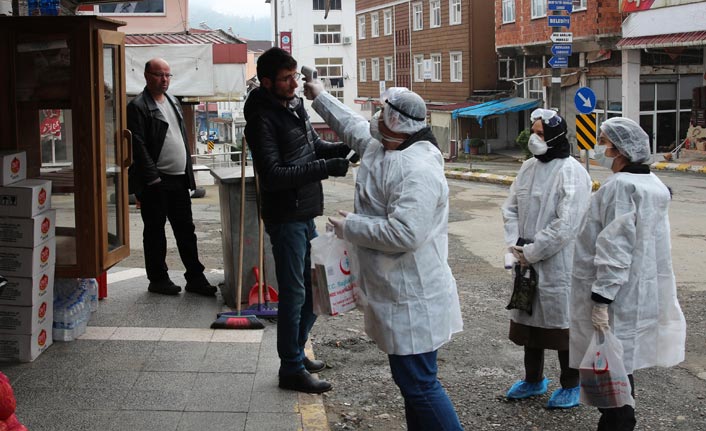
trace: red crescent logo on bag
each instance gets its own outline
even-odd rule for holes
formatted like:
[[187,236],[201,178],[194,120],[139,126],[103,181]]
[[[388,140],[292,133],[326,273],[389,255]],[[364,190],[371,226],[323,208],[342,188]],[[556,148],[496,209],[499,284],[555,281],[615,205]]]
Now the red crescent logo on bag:
[[38,317],[40,318],[44,318],[45,315],[47,310],[47,304],[48,303],[44,302],[40,305],[38,312]]
[[45,246],[42,250],[40,254],[40,258],[42,263],[46,263],[47,262],[49,258],[50,252],[49,248]]
[[43,187],[39,192],[38,197],[38,201],[39,205],[44,205],[45,201],[46,203],[47,193],[46,191]]
[[45,217],[41,224],[41,233],[43,234],[47,234],[49,230],[51,223],[49,219]]
[[38,345],[41,347],[45,345],[47,339],[47,335],[46,330],[42,329],[39,335],[38,336]]
[[345,275],[350,275],[351,271],[350,270],[350,266],[348,258],[348,254],[346,250],[344,253],[344,257],[340,260],[339,264],[339,268],[341,272]]
[[17,174],[19,171],[21,166],[20,165],[20,161],[16,156],[11,162],[10,171],[11,169],[12,174]]
[[[601,353],[597,351],[596,355],[596,359],[593,362],[593,370],[595,374],[603,374],[607,372],[609,367],[607,359],[601,357]],[[597,369],[596,366],[597,364],[600,368],[603,362],[605,365],[603,369]]]
[[47,275],[45,273],[40,280],[39,283],[39,290],[42,291],[46,290],[48,286],[48,281],[49,279]]

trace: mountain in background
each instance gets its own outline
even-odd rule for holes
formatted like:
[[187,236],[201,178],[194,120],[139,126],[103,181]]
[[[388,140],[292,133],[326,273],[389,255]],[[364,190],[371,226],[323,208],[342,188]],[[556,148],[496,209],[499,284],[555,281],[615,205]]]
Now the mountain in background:
[[189,26],[192,28],[200,28],[200,23],[204,22],[212,29],[221,29],[227,31],[230,27],[235,35],[246,39],[257,40],[273,40],[271,32],[271,25],[269,17],[258,18],[252,17],[245,17],[223,14],[210,9],[207,7],[190,4],[189,9]]

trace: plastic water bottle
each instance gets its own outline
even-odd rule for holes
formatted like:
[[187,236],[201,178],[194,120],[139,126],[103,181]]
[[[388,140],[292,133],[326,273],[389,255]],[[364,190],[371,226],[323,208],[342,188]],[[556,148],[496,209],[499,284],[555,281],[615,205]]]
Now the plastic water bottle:
[[97,311],[98,305],[98,281],[94,278],[90,278],[88,285],[88,295],[89,299],[90,311],[93,312]]

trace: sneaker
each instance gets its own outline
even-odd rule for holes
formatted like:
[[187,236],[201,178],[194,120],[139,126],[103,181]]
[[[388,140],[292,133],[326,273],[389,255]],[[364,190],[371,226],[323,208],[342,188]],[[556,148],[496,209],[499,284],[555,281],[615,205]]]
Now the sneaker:
[[529,383],[523,380],[516,381],[508,391],[506,395],[507,399],[524,399],[532,396],[541,395],[547,392],[547,387],[550,379],[544,378],[542,381],[534,383]]
[[181,287],[174,284],[170,279],[163,280],[150,282],[148,287],[148,291],[154,293],[168,295],[178,295],[181,291]]
[[320,394],[328,391],[332,388],[331,384],[326,381],[315,378],[307,370],[303,370],[293,375],[279,376],[279,388],[286,389],[307,393]]
[[203,278],[202,280],[194,281],[187,281],[185,288],[186,292],[194,293],[205,296],[215,296],[217,289],[215,286],[210,285],[207,279]]
[[553,392],[547,404],[547,408],[551,409],[558,408],[566,409],[574,407],[579,405],[580,391],[580,386],[575,386],[577,387],[567,389],[563,388],[559,388]]

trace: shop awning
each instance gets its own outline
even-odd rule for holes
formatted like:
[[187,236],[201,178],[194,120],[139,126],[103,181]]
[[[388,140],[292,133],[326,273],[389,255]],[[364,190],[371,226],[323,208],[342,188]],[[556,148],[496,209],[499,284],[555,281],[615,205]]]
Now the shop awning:
[[499,99],[465,108],[462,108],[452,111],[452,118],[456,119],[460,117],[475,118],[482,128],[484,118],[513,112],[517,112],[532,109],[540,105],[540,100],[515,97],[511,98]]
[[655,48],[677,47],[698,46],[706,46],[706,31],[700,31],[696,32],[678,33],[636,37],[623,38],[615,45],[620,49],[632,49]]

